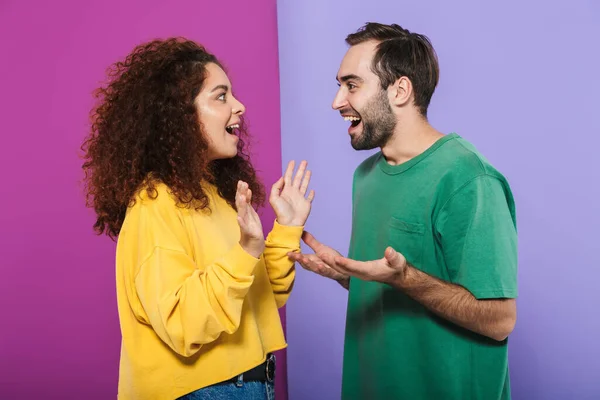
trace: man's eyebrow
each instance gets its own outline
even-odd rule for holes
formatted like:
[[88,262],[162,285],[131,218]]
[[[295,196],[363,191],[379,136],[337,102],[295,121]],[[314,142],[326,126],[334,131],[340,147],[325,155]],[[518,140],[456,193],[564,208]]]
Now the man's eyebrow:
[[355,80],[361,82],[363,82],[363,79],[356,75],[352,74],[347,74],[349,75],[345,75],[340,78],[336,77],[336,80],[339,82],[346,82],[349,80]]

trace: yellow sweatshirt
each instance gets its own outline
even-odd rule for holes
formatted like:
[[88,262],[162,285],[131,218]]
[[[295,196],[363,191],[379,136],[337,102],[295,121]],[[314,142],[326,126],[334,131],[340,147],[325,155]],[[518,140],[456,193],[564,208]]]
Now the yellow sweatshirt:
[[157,199],[150,199],[144,190],[138,195],[136,204],[128,209],[118,240],[116,262],[116,281],[118,308],[122,337],[118,392],[118,399],[173,399],[198,389],[233,377],[262,363],[269,352],[285,348],[286,344],[278,311],[288,300],[295,277],[294,263],[287,257],[287,252],[299,250],[302,227],[285,227],[275,223],[266,240],[266,248],[260,259],[250,256],[239,244],[240,235],[236,211],[219,196],[214,186],[207,186],[211,213],[178,207],[165,185],[160,184]]

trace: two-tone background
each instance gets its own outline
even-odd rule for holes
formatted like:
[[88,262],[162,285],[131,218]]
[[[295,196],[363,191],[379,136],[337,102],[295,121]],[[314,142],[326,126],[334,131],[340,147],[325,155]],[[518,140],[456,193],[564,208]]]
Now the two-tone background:
[[[226,64],[238,98],[245,103],[254,143],[254,160],[266,185],[274,183],[289,159],[307,159],[314,174],[312,185],[317,194],[307,227],[317,238],[346,253],[350,234],[352,170],[371,152],[355,152],[348,143],[347,124],[329,107],[337,89],[335,74],[346,48],[344,37],[369,21],[396,23],[430,37],[440,59],[441,79],[429,112],[431,122],[443,132],[456,132],[473,143],[509,178],[517,203],[520,255],[518,321],[509,346],[513,399],[600,399],[600,258],[597,248],[600,237],[600,171],[597,153],[600,146],[600,3],[596,0],[574,0],[481,2],[472,0],[440,1],[279,0],[177,1],[0,1],[0,399],[115,399],[120,341],[114,286],[114,242],[92,233],[93,213],[83,205],[79,147],[87,130],[92,91],[104,77],[105,69],[142,41],[181,34],[204,44]],[[334,283],[299,269],[294,292],[283,314],[290,348],[279,354],[277,400],[338,400],[340,393],[346,293]],[[265,229],[272,226],[273,213],[267,208],[262,212]]]

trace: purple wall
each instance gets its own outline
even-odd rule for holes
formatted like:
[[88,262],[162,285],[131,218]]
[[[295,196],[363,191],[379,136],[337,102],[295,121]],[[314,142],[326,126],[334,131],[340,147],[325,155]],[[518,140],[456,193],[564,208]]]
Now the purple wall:
[[[354,167],[371,153],[353,152],[346,133],[347,125],[330,106],[337,89],[334,78],[346,48],[343,38],[367,21],[398,23],[430,37],[440,57],[441,81],[430,108],[430,121],[443,132],[455,131],[475,144],[510,180],[517,202],[520,243],[518,322],[510,341],[510,360],[514,399],[600,399],[600,321],[599,306],[600,255],[591,248],[600,238],[600,188],[600,172],[597,153],[599,145],[600,72],[600,5],[594,0],[516,1],[485,3],[472,1],[368,2],[356,0],[326,2],[307,0],[278,2],[283,159],[307,158],[314,172],[315,204],[307,228],[318,238],[346,253],[350,234],[351,182]],[[291,400],[339,398],[347,294],[336,284],[301,270],[288,309],[288,349],[289,394]]]
[[[80,145],[87,130],[92,91],[104,77],[105,67],[129,52],[135,44],[157,37],[184,35],[204,43],[226,63],[239,98],[247,105],[249,122],[258,140],[253,151],[261,156],[255,160],[266,183],[273,183],[281,174],[276,8],[275,0],[212,2],[186,1],[144,1],[128,2],[107,0],[99,2],[69,1],[1,2],[0,7],[0,134],[0,170],[2,174],[0,220],[0,302],[2,306],[0,325],[0,399],[58,398],[63,399],[116,399],[120,333],[117,316],[114,283],[114,244],[105,237],[96,237],[92,231],[93,214],[86,208],[78,181],[81,177]],[[279,375],[278,399],[285,399],[285,376]],[[274,215],[266,211],[264,224],[269,229]]]

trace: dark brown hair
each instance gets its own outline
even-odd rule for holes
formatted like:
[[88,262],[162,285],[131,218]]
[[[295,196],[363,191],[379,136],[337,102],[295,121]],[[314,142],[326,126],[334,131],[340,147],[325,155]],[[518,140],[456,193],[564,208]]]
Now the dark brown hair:
[[347,36],[346,43],[352,46],[371,40],[379,42],[376,53],[372,62],[372,70],[379,77],[382,88],[386,89],[402,76],[406,76],[411,82],[413,86],[415,104],[421,114],[426,117],[429,104],[439,79],[439,67],[437,57],[432,45],[428,38],[424,35],[413,33],[396,24],[388,25],[377,23],[367,23],[356,32]]
[[248,136],[242,119],[237,157],[209,162],[207,158],[208,143],[203,134],[194,100],[202,89],[206,74],[206,67],[210,62],[221,66],[216,57],[194,42],[179,37],[164,40],[155,40],[138,46],[122,61],[117,62],[109,68],[107,84],[95,91],[97,102],[91,113],[91,129],[82,146],[84,153],[84,177],[87,205],[94,208],[97,218],[93,229],[99,234],[105,233],[114,240],[119,234],[127,208],[135,203],[135,193],[144,188],[153,199],[157,196],[155,186],[158,181],[164,183],[176,198],[178,206],[206,210],[209,206],[208,198],[202,186],[202,182],[212,182],[220,194],[234,209],[237,180],[246,181],[253,193],[253,204],[258,205],[264,202],[264,189],[251,165],[243,138]]

